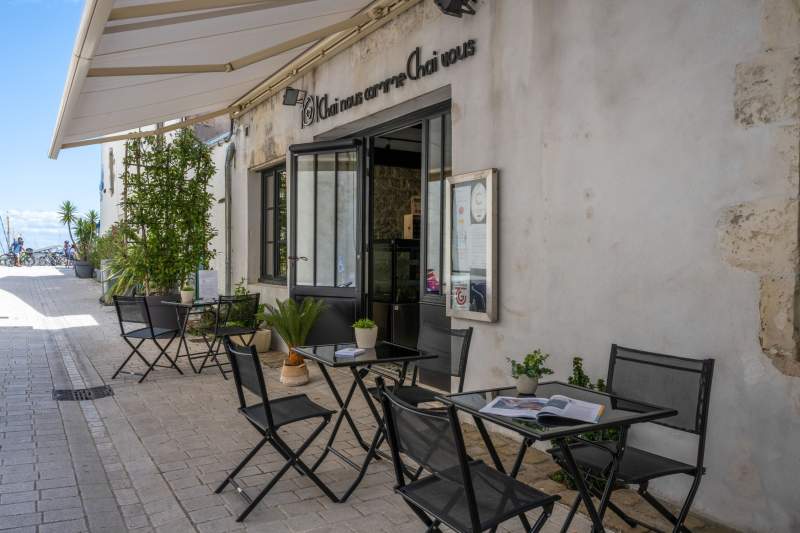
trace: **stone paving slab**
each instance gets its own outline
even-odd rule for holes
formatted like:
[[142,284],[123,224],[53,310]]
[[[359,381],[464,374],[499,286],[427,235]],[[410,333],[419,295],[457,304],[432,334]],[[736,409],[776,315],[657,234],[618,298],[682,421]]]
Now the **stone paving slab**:
[[[192,374],[185,359],[179,362],[186,375],[159,367],[140,385],[134,375],[109,379],[128,352],[120,337],[114,308],[98,305],[99,287],[94,281],[75,279],[69,269],[35,267],[0,270],[0,316],[13,316],[0,324],[0,530],[56,531],[215,532],[235,531],[280,533],[373,531],[400,532],[423,531],[420,523],[393,491],[393,473],[387,461],[373,463],[359,488],[345,504],[332,504],[312,482],[291,469],[243,524],[233,520],[246,504],[231,488],[218,495],[212,491],[261,437],[237,412],[238,405],[232,381],[224,381],[217,371]],[[336,405],[317,369],[311,366],[311,384],[294,390],[279,384],[276,356],[265,356],[264,365],[270,393],[275,397],[301,392],[331,409]],[[542,451],[530,450],[520,479],[570,502],[574,493],[547,478],[557,468]],[[254,493],[283,465],[283,459],[266,446],[241,473],[241,483]],[[111,383],[116,395],[92,401],[53,402],[51,388],[89,387]],[[342,492],[356,473],[330,455],[318,474],[336,492]],[[367,437],[375,428],[365,402],[355,400],[352,412]],[[357,460],[364,455],[353,435],[344,429],[336,446]],[[287,428],[284,436],[289,445],[298,445],[314,426],[310,421]],[[493,436],[506,465],[512,462],[518,444],[504,436]],[[622,493],[614,499],[650,521],[658,520],[628,494]],[[476,432],[464,425],[470,454],[489,460]],[[567,509],[560,504],[544,531],[558,531]],[[706,532],[726,530],[693,516],[689,527]],[[309,462],[320,453],[329,428],[304,455]],[[349,373],[332,373],[339,389],[349,386]],[[579,515],[570,531],[589,531],[587,518]],[[521,531],[519,521],[508,521],[500,531]],[[625,531],[624,523],[607,516],[608,526]]]

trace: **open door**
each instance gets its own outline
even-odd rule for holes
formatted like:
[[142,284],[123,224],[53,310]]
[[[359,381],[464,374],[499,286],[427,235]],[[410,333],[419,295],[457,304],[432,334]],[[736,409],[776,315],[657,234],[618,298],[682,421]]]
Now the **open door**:
[[362,263],[362,192],[363,152],[362,143],[357,139],[347,139],[338,141],[290,145],[291,163],[291,186],[289,278],[290,297],[300,302],[309,296],[324,300],[328,307],[312,329],[307,340],[308,345],[353,341],[352,323],[363,314],[362,305],[363,268]]

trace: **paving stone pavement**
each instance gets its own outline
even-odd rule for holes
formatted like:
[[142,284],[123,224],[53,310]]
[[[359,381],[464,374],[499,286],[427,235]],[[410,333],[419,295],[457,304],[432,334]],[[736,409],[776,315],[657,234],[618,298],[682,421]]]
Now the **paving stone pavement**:
[[[110,377],[129,351],[120,338],[114,309],[98,304],[100,288],[95,281],[75,279],[71,270],[48,267],[14,268],[0,267],[0,530],[35,532],[120,532],[309,532],[422,532],[421,524],[393,491],[393,474],[387,461],[373,462],[359,488],[345,504],[333,504],[308,480],[291,469],[243,524],[233,520],[246,504],[230,487],[219,496],[212,491],[229,472],[261,438],[237,412],[238,405],[232,381],[224,381],[216,370],[195,375],[182,358],[183,377],[172,369],[158,368],[140,385],[135,376]],[[545,453],[530,450],[520,479],[571,502],[574,493],[546,477],[556,468]],[[316,368],[311,367],[311,383],[296,390],[279,384],[278,370],[267,364],[264,369],[271,395],[275,397],[302,392],[323,405],[334,408],[335,402]],[[283,463],[283,459],[266,446],[240,474],[243,485],[255,493]],[[111,384],[115,396],[89,401],[53,401],[52,388],[83,388]],[[356,474],[331,455],[319,469],[321,479],[340,494]],[[348,429],[341,432],[336,447],[357,460],[364,454]],[[368,436],[375,427],[365,401],[354,401],[353,415]],[[659,520],[627,491],[614,499],[654,523]],[[309,432],[313,423],[300,423],[286,429],[285,440],[291,445],[299,444]],[[493,437],[506,464],[512,462],[517,443],[497,434]],[[465,424],[465,433],[470,453],[481,458],[487,456],[476,432]],[[560,504],[543,531],[558,531],[567,508]],[[727,530],[692,515],[689,526],[707,532]],[[303,457],[317,457],[328,433],[327,429]],[[336,372],[332,375],[340,390],[349,385],[349,374]],[[570,531],[589,531],[587,518],[579,515]],[[518,521],[508,521],[500,531],[521,531]],[[607,522],[611,528],[626,530],[623,524],[609,515]]]

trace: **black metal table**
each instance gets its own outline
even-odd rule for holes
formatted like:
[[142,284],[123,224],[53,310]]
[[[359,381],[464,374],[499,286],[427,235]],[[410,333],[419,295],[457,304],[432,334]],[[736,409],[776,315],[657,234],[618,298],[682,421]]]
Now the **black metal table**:
[[[536,391],[536,397],[549,397],[557,394],[603,405],[605,409],[597,424],[565,421],[545,424],[532,419],[507,417],[484,413],[479,410],[498,396],[519,396],[515,387],[461,393],[438,397],[441,402],[452,405],[472,416],[493,462],[499,471],[506,472],[484,424],[484,420],[521,434],[523,439],[510,473],[513,478],[519,473],[526,451],[536,441],[552,440],[564,456],[564,467],[575,482],[580,498],[585,506],[596,531],[603,532],[602,519],[609,502],[610,494],[626,444],[628,429],[631,425],[674,416],[677,411],[626,399],[560,382],[547,382],[539,385]],[[569,440],[585,433],[611,428],[619,428],[619,442],[616,450],[607,450],[612,458],[606,485],[598,506],[594,505],[590,493],[569,449]],[[575,505],[566,519],[562,531],[566,531],[576,510]]]
[[[334,344],[297,347],[294,351],[307,359],[315,361],[340,408],[330,436],[322,453],[310,470],[315,471],[331,452],[358,472],[358,476],[339,499],[342,503],[351,495],[365,475],[369,463],[379,455],[379,448],[385,436],[383,430],[382,418],[363,379],[374,365],[393,363],[400,366],[399,378],[401,382],[406,374],[409,363],[425,359],[435,359],[437,355],[421,352],[415,349],[380,341],[376,347],[354,357],[339,357],[334,354],[338,349],[355,346],[352,344]],[[377,429],[370,444],[366,443],[348,410],[356,389],[361,392],[377,424]],[[357,464],[348,457],[334,448],[333,444],[343,421],[347,422],[359,444],[367,453],[361,465]],[[344,399],[334,384],[327,368],[348,368],[352,374],[353,381]]]
[[[176,362],[180,356],[186,356],[192,369],[196,373],[200,372],[193,363],[193,359],[206,358],[213,347],[212,346],[205,332],[201,332],[201,336],[206,345],[206,350],[199,352],[191,352],[186,339],[186,333],[189,321],[192,315],[203,314],[208,308],[217,305],[217,299],[207,299],[205,300],[196,300],[189,304],[184,303],[180,301],[162,301],[162,304],[175,307],[180,331],[180,337],[175,357]],[[185,353],[181,355],[181,346],[185,347]]]

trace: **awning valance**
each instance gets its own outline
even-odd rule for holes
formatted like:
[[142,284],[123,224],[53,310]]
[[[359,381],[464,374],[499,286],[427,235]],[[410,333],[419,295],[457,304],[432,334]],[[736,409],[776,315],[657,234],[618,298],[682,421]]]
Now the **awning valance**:
[[188,123],[226,114],[236,115],[285,85],[291,80],[415,4],[418,0],[87,0],[68,73],[49,156],[55,158],[61,148],[89,144],[122,137],[110,135],[176,119],[194,117]]

